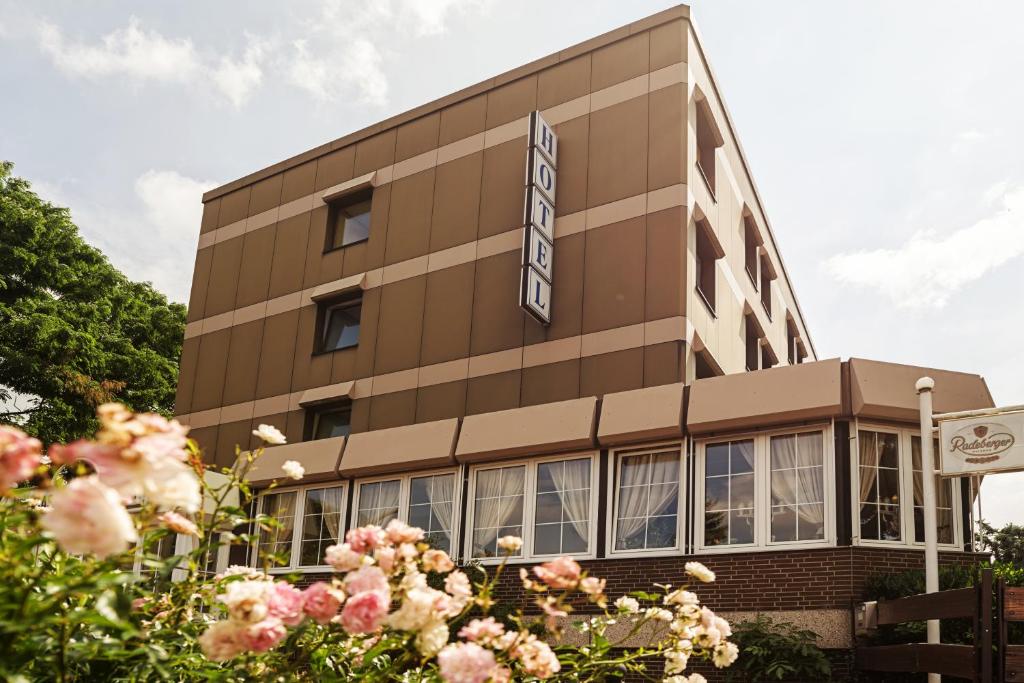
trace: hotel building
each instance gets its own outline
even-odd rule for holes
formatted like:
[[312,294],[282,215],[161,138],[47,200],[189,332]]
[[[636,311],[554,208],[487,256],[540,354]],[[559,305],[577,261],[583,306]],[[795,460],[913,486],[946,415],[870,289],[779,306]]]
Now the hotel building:
[[[985,381],[976,375],[857,359],[819,359],[767,216],[687,7],[677,7],[576,45],[236,180],[206,193],[175,409],[213,464],[230,465],[261,422],[278,426],[290,443],[269,449],[251,476],[258,488],[281,476],[280,463],[297,459],[307,472],[299,487],[286,482],[258,500],[259,509],[280,519],[283,529],[263,537],[247,561],[256,562],[271,549],[287,558],[283,570],[323,575],[323,549],[353,526],[399,518],[419,526],[461,561],[493,562],[499,535],[523,535],[522,562],[572,554],[608,582],[613,595],[659,582],[680,583],[684,561],[698,557],[720,576],[707,593],[710,605],[731,615],[769,610],[817,631],[828,649],[851,646],[850,610],[867,575],[923,566],[922,478],[914,381],[933,376],[937,412],[993,406]],[[943,562],[971,562],[968,481],[946,480],[939,485],[939,538]]]

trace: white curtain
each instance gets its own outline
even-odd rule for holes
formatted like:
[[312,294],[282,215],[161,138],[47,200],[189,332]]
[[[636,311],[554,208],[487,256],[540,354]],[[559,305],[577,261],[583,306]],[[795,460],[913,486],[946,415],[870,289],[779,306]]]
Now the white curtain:
[[260,554],[268,553],[275,554],[287,550],[280,545],[289,546],[292,539],[295,521],[295,511],[296,495],[293,491],[267,495],[264,500],[263,513],[275,519],[280,524],[268,532],[262,533]]
[[590,485],[591,461],[587,460],[567,461],[558,466],[551,468],[552,479],[564,510],[572,521],[573,528],[585,542],[589,537]]
[[482,471],[477,474],[475,494],[478,502],[474,515],[474,544],[479,548],[486,548],[496,540],[501,527],[514,527],[522,525],[522,519],[514,520],[509,518],[523,497],[525,484],[525,465]]
[[439,475],[431,478],[430,499],[430,507],[434,517],[440,522],[444,534],[450,541],[451,533],[454,492],[454,475]]
[[396,517],[399,503],[400,483],[397,479],[381,482],[362,484],[359,493],[359,509],[358,522],[359,526],[371,525],[383,526]]
[[334,487],[323,490],[322,494],[323,506],[322,512],[325,526],[331,538],[335,543],[339,541],[342,501],[342,487]]
[[[822,466],[802,467],[798,472],[798,512],[803,528],[805,521],[815,528],[815,535],[820,537],[823,532],[824,512],[823,440],[820,436],[815,439],[799,439],[800,451],[799,456],[801,464],[811,462],[822,463]],[[798,535],[802,539],[807,537],[802,528]]]
[[626,540],[644,529],[649,518],[663,513],[678,497],[679,464],[677,451],[648,455],[628,456],[623,458],[621,469],[617,514],[617,548],[624,548]]
[[875,500],[869,500],[868,495],[875,484],[878,474],[877,467],[878,463],[877,442],[877,435],[873,432],[860,431],[858,440],[859,450],[860,502],[865,503],[877,503],[877,495]]

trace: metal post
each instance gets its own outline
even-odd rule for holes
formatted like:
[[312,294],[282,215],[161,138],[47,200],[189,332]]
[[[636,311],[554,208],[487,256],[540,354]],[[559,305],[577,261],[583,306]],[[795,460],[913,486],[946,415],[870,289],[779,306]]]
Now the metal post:
[[[934,380],[929,377],[923,377],[917,381],[915,388],[919,397],[920,421],[924,516],[926,594],[938,592],[937,514],[936,509],[935,472],[933,453],[933,428],[932,391],[934,387]],[[927,620],[927,641],[931,644],[940,643],[940,620]],[[929,673],[928,677],[929,683],[940,683],[941,675]]]

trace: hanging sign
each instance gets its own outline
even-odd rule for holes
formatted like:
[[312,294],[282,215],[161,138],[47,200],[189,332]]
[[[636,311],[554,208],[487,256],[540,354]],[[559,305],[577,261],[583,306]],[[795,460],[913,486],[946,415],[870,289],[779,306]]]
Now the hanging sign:
[[529,143],[527,156],[522,263],[520,282],[520,306],[539,322],[545,325],[550,324],[554,243],[554,221],[556,186],[557,152],[557,137],[552,129],[541,116],[539,111],[533,111],[529,119]]
[[941,415],[936,416],[939,422],[940,466],[942,476],[951,476],[1024,470],[1024,411],[1017,410],[1000,413],[944,420]]

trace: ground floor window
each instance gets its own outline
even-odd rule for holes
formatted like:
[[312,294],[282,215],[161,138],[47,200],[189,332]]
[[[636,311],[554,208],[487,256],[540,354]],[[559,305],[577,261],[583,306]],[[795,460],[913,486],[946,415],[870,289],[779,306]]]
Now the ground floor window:
[[682,450],[678,444],[660,448],[617,452],[614,456],[615,472],[614,483],[612,553],[660,551],[678,549],[681,545],[680,483],[682,479]]
[[457,470],[440,471],[362,480],[358,480],[355,485],[355,526],[375,525],[384,527],[395,518],[421,528],[426,532],[426,541],[434,547],[448,552],[452,550],[456,515],[457,489]]
[[286,490],[277,490],[263,494],[258,499],[258,513],[270,519],[260,526],[255,555],[256,566],[288,569],[325,566],[324,555],[327,547],[338,542],[343,537],[345,510],[345,485],[335,485]]

